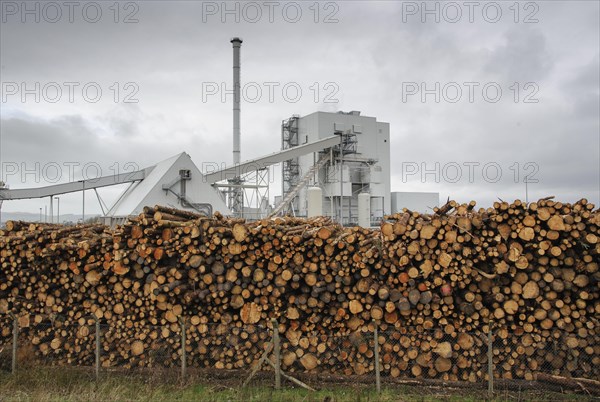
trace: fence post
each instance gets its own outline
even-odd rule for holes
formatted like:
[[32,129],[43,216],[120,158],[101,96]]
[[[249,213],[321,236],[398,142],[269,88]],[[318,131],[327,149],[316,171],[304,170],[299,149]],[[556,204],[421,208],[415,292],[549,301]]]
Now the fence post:
[[17,358],[17,347],[18,339],[19,325],[17,316],[12,313],[11,314],[12,318],[13,316],[13,332],[12,353],[12,357],[11,372],[13,375],[16,374]]
[[101,344],[100,339],[100,325],[98,317],[95,314],[91,316],[94,318],[95,324],[95,377],[97,382],[99,380],[100,368],[100,348]]
[[492,335],[491,322],[488,329],[487,339],[488,343],[488,351],[487,356],[488,354],[488,397],[491,398],[493,397],[494,388],[493,381],[494,376],[493,367],[493,339]]
[[179,317],[180,326],[181,330],[181,373],[182,381],[185,380],[187,368],[186,353],[186,331],[185,322],[183,318],[184,317]]
[[374,331],[374,351],[375,367],[376,385],[376,389],[379,394],[381,392],[380,369],[379,349],[378,336],[378,326],[377,322],[373,319]]
[[281,387],[281,370],[280,361],[281,363],[280,356],[280,341],[278,324],[277,320],[273,318],[272,320],[273,330],[273,336],[274,354],[275,360],[274,364],[275,378],[275,389],[279,390]]

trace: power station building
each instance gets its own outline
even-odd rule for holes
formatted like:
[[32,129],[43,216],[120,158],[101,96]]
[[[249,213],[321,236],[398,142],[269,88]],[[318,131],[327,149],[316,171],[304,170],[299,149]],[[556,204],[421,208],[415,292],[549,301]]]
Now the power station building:
[[[339,145],[328,150],[306,154],[282,163],[283,198],[303,180],[308,180],[289,203],[288,213],[300,216],[309,216],[317,214],[328,216],[345,225],[355,224],[359,223],[359,215],[368,217],[368,222],[375,222],[391,212],[390,163],[390,123],[380,122],[374,117],[362,116],[359,111],[333,113],[325,112],[316,112],[302,117],[295,115],[282,122],[282,150],[295,147],[333,136],[339,136]],[[310,209],[317,205],[314,214]]]

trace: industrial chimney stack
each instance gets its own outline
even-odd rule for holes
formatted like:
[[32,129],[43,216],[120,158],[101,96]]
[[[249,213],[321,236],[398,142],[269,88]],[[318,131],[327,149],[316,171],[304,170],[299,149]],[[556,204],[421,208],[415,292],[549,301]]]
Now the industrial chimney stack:
[[235,166],[241,162],[241,149],[240,140],[241,136],[240,127],[240,102],[241,96],[240,73],[240,51],[242,42],[241,38],[236,37],[230,40],[233,46],[233,85],[234,89],[233,112],[233,162]]
[[[241,38],[235,37],[231,41],[233,48],[233,81],[234,89],[233,112],[233,161],[234,165],[239,165],[241,158],[241,146],[240,117],[241,90],[240,79],[240,51],[242,42]],[[235,186],[230,189],[230,207],[233,213],[237,216],[243,216],[243,191],[241,187],[241,177],[236,177],[229,182]]]

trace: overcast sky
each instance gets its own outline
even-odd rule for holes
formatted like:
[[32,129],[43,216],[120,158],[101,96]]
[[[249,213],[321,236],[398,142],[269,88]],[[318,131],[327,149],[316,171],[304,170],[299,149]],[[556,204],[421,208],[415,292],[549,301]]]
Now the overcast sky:
[[[242,161],[279,150],[281,121],[293,114],[305,115],[317,111],[357,110],[391,124],[392,191],[434,191],[462,202],[472,200],[485,207],[497,200],[525,199],[524,177],[529,174],[529,200],[552,195],[563,201],[575,201],[583,197],[600,204],[600,13],[598,1],[452,2],[351,1],[347,2],[91,2],[2,2],[0,55],[2,89],[0,154],[3,178],[11,188],[33,187],[87,177],[149,166],[185,150],[200,168],[206,162],[231,163],[232,87],[232,36],[242,37]],[[5,202],[1,210],[37,212],[48,200]],[[61,212],[79,213],[81,209],[81,195],[61,196]],[[101,212],[93,192],[85,199],[87,213]],[[108,204],[116,198],[119,188],[99,190]],[[280,184],[273,185],[271,197],[279,191]],[[279,182],[279,171],[272,180]]]

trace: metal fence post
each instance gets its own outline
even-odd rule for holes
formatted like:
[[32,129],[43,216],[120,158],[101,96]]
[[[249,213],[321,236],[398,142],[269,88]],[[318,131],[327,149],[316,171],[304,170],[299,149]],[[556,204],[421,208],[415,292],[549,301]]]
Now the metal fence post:
[[374,353],[375,365],[376,387],[378,393],[381,393],[380,368],[379,350],[378,335],[378,326],[377,322],[373,319],[374,331]]
[[494,388],[493,381],[494,372],[493,371],[493,343],[492,338],[493,340],[492,334],[491,323],[488,330],[487,338],[488,342],[488,397],[491,398],[493,397]]
[[95,376],[96,380],[99,380],[100,368],[100,348],[101,344],[100,339],[100,325],[98,317],[97,318],[94,314],[92,317],[94,318],[95,324]]
[[17,358],[17,348],[19,328],[19,324],[17,316],[11,313],[11,315],[13,318],[13,332],[12,353],[12,357],[11,372],[13,375],[16,374]]
[[281,389],[281,370],[280,361],[281,363],[280,354],[280,341],[278,323],[276,319],[272,319],[273,331],[273,336],[274,354],[275,360],[274,364],[275,378],[275,389]]
[[186,376],[187,367],[186,354],[186,331],[185,322],[183,318],[184,317],[179,317],[180,326],[181,330],[181,374],[182,380],[184,380]]

